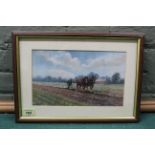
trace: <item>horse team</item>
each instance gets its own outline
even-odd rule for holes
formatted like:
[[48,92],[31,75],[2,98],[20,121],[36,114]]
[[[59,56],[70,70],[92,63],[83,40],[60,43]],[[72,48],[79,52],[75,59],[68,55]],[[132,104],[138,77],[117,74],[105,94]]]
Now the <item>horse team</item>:
[[71,79],[70,78],[67,82],[68,88],[69,90],[72,85],[74,81],[76,84],[76,88],[79,89],[88,90],[88,89],[92,90],[96,81],[98,77],[98,75],[94,74],[92,74],[88,76],[79,76],[74,79],[75,80]]

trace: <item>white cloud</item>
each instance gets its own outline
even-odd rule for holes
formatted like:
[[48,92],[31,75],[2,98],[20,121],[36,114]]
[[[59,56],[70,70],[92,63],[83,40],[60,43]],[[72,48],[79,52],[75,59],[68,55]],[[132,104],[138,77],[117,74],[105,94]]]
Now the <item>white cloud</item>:
[[47,75],[51,75],[53,77],[60,77],[60,76],[64,78],[72,78],[76,76],[72,73],[77,73],[81,74],[82,73],[86,74],[92,71],[102,73],[102,76],[108,75],[112,76],[111,75],[116,72],[120,72],[123,77],[124,75],[126,54],[116,54],[110,53],[112,54],[104,55],[99,57],[87,59],[85,62],[81,62],[79,58],[77,57],[72,57],[72,56],[69,52],[59,51],[57,52],[39,52],[40,55],[44,57],[45,61],[47,61],[53,64],[55,67],[49,70],[50,69],[46,69],[46,73]]
[[46,60],[47,61],[53,63],[54,65],[58,65],[62,66],[75,70],[80,70],[84,68],[87,69],[96,67],[94,68],[97,68],[107,66],[118,66],[125,62],[125,54],[121,55],[116,55],[110,54],[112,55],[105,56],[94,58],[92,58],[85,61],[87,62],[80,62],[80,60],[78,58],[72,57],[70,53],[62,51],[58,51],[57,53],[53,52],[47,54],[46,52],[41,52],[41,54]]
[[88,59],[86,62],[86,64],[82,64],[82,66],[80,67],[87,69],[87,70],[92,69],[96,69],[94,68],[99,69],[101,68],[104,69],[104,67],[113,67],[120,66],[125,63],[125,54],[121,55],[117,55],[119,56],[114,55],[116,56],[112,55],[99,57],[92,59]]
[[70,53],[62,51],[58,51],[55,55],[55,52],[51,53],[53,52],[50,53],[42,52],[39,53],[45,58],[46,61],[50,62],[55,65],[61,66],[72,69],[73,70],[77,70],[77,71],[81,69],[80,59],[79,61],[79,59],[74,57],[74,58],[72,57]]
[[33,76],[34,77],[44,77],[49,76],[57,78],[60,77],[68,79],[70,78],[74,78],[76,76],[74,74],[69,72],[62,69],[55,69],[51,68],[53,69],[40,70],[36,69],[35,71],[34,69]]

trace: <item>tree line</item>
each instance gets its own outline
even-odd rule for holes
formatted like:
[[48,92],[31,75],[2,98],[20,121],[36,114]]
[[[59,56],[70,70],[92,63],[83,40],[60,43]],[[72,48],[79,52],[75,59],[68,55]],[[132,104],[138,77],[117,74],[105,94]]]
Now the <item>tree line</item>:
[[55,78],[57,77],[47,76],[45,77],[37,77],[33,78],[33,81],[36,82],[66,82],[67,80],[67,79],[60,77]]
[[124,80],[125,79],[121,78],[120,73],[117,72],[115,73],[110,77],[111,76],[106,76],[105,80],[107,84],[124,84]]
[[[111,76],[101,77],[101,79],[104,79],[103,81],[105,82],[103,83],[110,84],[124,84],[124,79],[122,78],[121,77],[120,73],[117,72],[115,73]],[[61,78],[63,77],[57,77],[47,76],[45,77],[37,77],[33,78],[33,81],[36,82],[66,82],[71,79]],[[95,76],[97,80],[99,77],[100,79],[99,75],[96,73],[91,72],[87,75],[86,76],[90,77]],[[80,75],[72,79],[73,82],[76,82],[76,78],[77,79],[84,77],[84,75]]]

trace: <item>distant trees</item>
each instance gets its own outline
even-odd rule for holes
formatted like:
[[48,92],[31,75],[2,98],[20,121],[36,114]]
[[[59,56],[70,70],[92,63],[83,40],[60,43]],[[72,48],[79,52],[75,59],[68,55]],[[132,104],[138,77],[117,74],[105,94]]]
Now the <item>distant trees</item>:
[[[85,75],[80,75],[76,77],[71,80],[72,79],[68,79],[60,77],[54,77],[50,76],[42,77],[37,77],[33,78],[33,81],[36,82],[63,82],[67,83],[67,84],[69,88],[72,84],[72,83],[80,81],[79,82],[80,84],[81,80],[85,78],[86,83],[85,81],[85,83],[94,84],[95,82],[98,78],[103,78],[98,76],[100,75],[96,74],[98,73],[90,72],[89,74]],[[124,84],[124,79],[122,78],[121,77],[120,73],[117,72],[115,73],[111,76],[108,76],[104,77],[104,80],[106,84]]]
[[124,83],[124,79],[121,78],[120,73],[117,72],[113,74],[112,77],[106,76],[106,83],[109,84],[123,84]]
[[60,77],[55,78],[57,77],[55,77],[48,76],[44,77],[37,77],[33,78],[33,81],[36,82],[66,82],[67,80],[67,79]]
[[120,79],[120,74],[118,73],[116,73],[112,75],[112,83],[116,84],[120,83],[121,77]]

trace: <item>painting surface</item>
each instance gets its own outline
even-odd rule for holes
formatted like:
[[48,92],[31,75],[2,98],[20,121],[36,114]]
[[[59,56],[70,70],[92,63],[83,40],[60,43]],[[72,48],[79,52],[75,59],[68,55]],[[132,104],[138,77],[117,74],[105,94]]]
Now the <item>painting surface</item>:
[[121,51],[115,52],[117,51],[74,51],[68,50],[64,51],[46,50],[32,50],[32,86],[33,92],[32,96],[33,100],[33,105],[58,106],[123,106],[123,97],[125,78],[126,52]]

